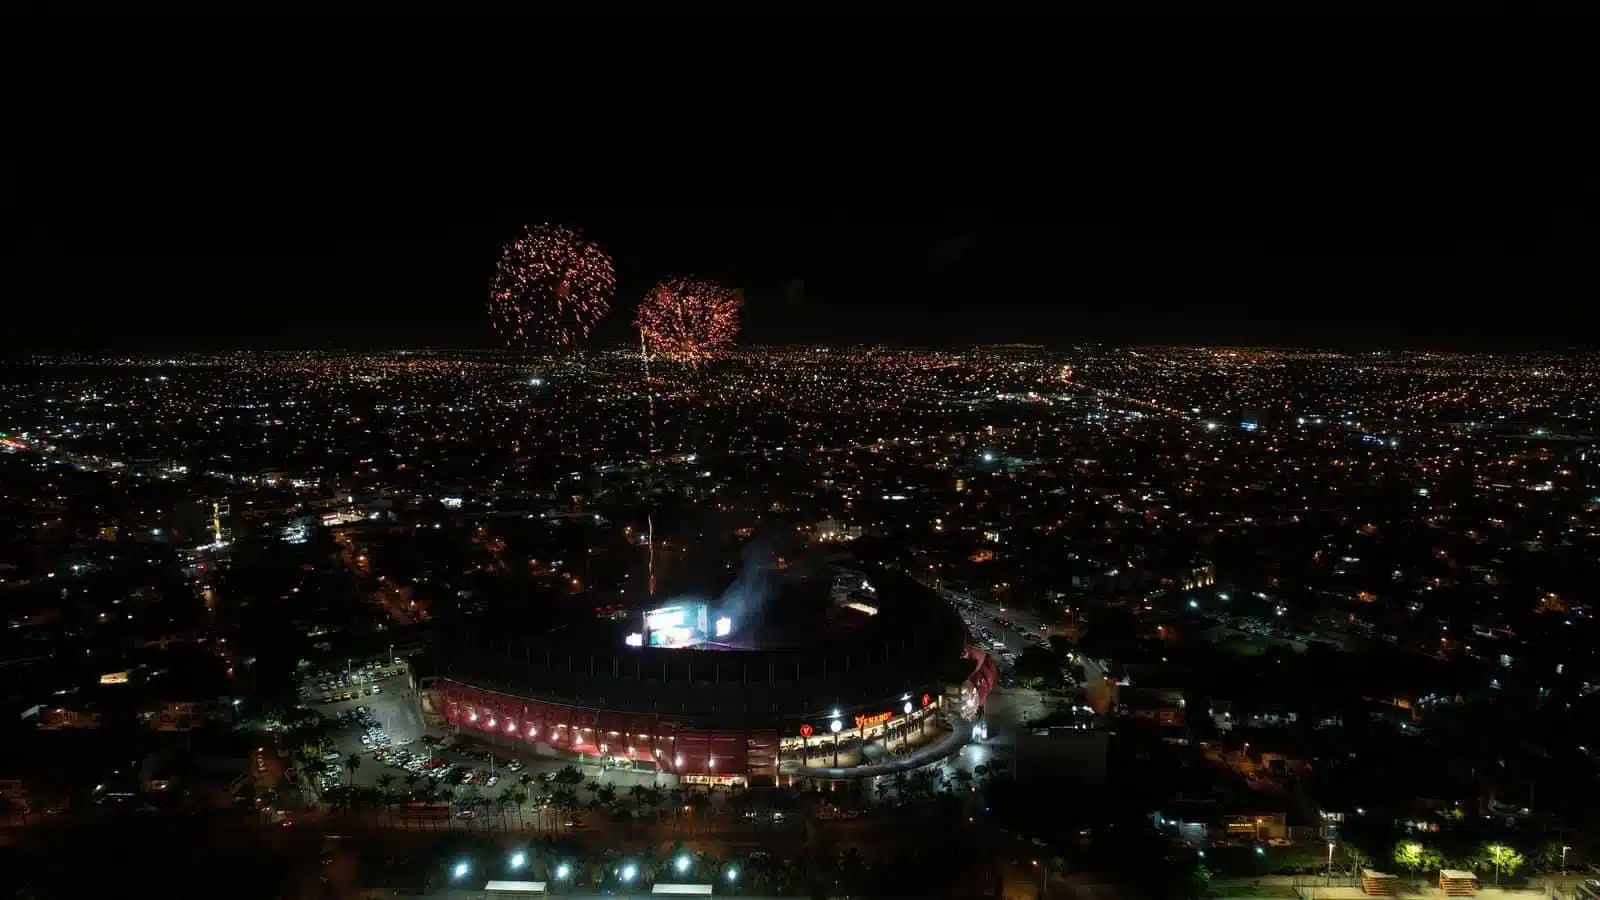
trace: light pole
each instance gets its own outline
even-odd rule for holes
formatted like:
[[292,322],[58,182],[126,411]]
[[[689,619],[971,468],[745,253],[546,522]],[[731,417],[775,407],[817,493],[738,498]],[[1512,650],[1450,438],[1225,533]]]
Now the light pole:
[[1561,850],[1561,866],[1563,878],[1567,873],[1567,869],[1566,865],[1567,855],[1571,848],[1569,845],[1562,845]]
[[1327,857],[1327,877],[1329,885],[1331,886],[1332,870],[1333,855],[1335,847],[1335,842],[1330,839],[1327,843],[1328,854]]

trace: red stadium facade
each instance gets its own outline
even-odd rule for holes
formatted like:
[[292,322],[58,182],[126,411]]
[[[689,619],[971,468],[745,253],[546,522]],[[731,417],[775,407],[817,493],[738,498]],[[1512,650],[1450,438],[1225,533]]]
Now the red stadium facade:
[[460,729],[587,757],[623,760],[657,767],[662,771],[681,775],[724,776],[746,775],[753,780],[776,777],[778,730],[707,730],[690,726],[666,716],[577,707],[524,699],[445,679],[434,684],[439,710],[450,724]]
[[873,571],[881,608],[860,628],[807,646],[732,650],[629,648],[602,641],[522,639],[494,629],[461,630],[443,648],[437,677],[423,681],[420,691],[425,717],[513,753],[532,752],[657,771],[695,782],[775,783],[784,775],[805,777],[821,766],[835,773],[855,765],[844,758],[866,759],[896,742],[902,750],[978,716],[997,677],[992,657],[969,648],[963,623],[941,599],[901,574]]

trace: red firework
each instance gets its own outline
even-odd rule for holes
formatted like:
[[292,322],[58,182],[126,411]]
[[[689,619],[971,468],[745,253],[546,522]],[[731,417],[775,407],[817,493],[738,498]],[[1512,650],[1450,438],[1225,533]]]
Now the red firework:
[[739,313],[743,300],[738,291],[710,281],[690,278],[674,278],[661,282],[650,291],[640,308],[635,322],[643,334],[651,352],[670,361],[697,366],[715,357],[730,344],[739,331]]
[[489,311],[493,325],[510,346],[568,348],[587,337],[597,321],[607,313],[615,284],[614,264],[606,254],[575,229],[557,225],[543,224],[524,228],[519,236],[505,245],[490,286]]

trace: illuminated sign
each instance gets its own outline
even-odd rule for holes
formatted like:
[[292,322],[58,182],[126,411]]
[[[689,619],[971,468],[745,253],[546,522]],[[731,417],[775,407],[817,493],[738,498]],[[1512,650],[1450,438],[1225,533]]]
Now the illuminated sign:
[[719,617],[715,623],[715,636],[720,638],[731,634],[731,619],[727,617]]
[[129,672],[124,671],[120,672],[107,673],[100,676],[99,683],[103,685],[125,684],[129,682]]
[[884,712],[868,716],[858,715],[853,718],[857,728],[864,729],[885,723],[893,718],[893,712]]
[[814,727],[808,723],[800,725],[800,733],[803,738],[810,738],[814,733]]
[[932,699],[930,695],[925,693],[921,699],[922,706],[926,707],[932,704]]
[[646,615],[646,624],[648,629],[653,631],[683,626],[685,618],[685,610],[681,607],[668,607],[650,611]]

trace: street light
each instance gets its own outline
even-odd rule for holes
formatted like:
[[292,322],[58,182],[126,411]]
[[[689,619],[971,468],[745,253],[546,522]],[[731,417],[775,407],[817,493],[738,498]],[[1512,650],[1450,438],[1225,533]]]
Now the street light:
[[456,862],[453,868],[451,876],[455,879],[460,879],[465,877],[471,872],[470,864],[465,860]]
[[571,867],[566,863],[561,863],[556,867],[555,875],[558,880],[565,880],[571,876]]
[[687,854],[683,854],[678,857],[675,862],[676,868],[679,873],[683,873],[687,872],[691,864],[691,860]]
[[1563,845],[1561,848],[1561,865],[1563,877],[1567,874],[1566,869],[1567,852],[1572,848],[1568,845]]
[[634,878],[637,874],[637,869],[634,864],[630,863],[624,866],[621,871],[621,877],[623,882],[627,883],[631,883]]
[[726,876],[729,882],[737,882],[738,878],[738,869],[735,867],[730,867],[727,871]]
[[1327,859],[1327,876],[1331,883],[1333,857],[1335,846],[1335,842],[1330,839],[1327,843],[1328,854]]
[[511,868],[515,870],[523,868],[527,861],[525,852],[521,851],[517,851],[511,857],[509,863]]

